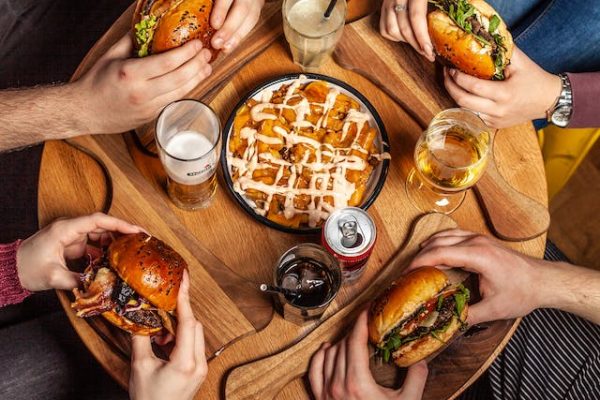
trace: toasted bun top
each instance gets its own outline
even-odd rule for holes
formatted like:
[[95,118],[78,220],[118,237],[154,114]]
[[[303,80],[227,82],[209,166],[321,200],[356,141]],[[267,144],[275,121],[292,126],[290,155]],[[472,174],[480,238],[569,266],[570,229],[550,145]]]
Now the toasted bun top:
[[377,344],[381,342],[385,336],[403,320],[412,314],[425,303],[433,298],[443,290],[449,283],[448,279],[445,273],[433,267],[423,267],[410,272],[393,283],[390,288],[374,301],[369,312],[369,338],[373,344]]
[[200,39],[204,48],[212,49],[210,43],[214,30],[210,25],[209,21],[213,4],[213,0],[185,0],[178,5],[172,8],[160,18],[155,34],[152,46],[152,53],[158,53],[181,46],[188,41],[194,39]]
[[[432,355],[444,347],[451,342],[456,333],[460,330],[461,324],[458,318],[454,316],[449,325],[446,331],[437,333],[437,338],[431,335],[427,335],[420,339],[406,344],[393,353],[392,357],[396,365],[403,368],[408,367]],[[461,316],[461,320],[465,321],[467,317],[467,311],[468,307],[466,304]]]
[[187,266],[185,260],[174,250],[162,241],[143,233],[122,236],[112,242],[108,249],[108,257],[110,265],[127,284],[141,296],[160,309],[167,311],[173,311],[176,307],[178,293],[184,270]]
[[[428,14],[428,30],[435,49],[438,54],[463,72],[484,79],[492,79],[497,69],[491,55],[491,48],[485,47],[471,34],[464,31],[444,12],[440,10],[436,10]],[[503,38],[503,44],[506,49],[502,59],[503,69],[510,61],[514,46],[512,37],[500,15],[488,4],[481,0],[473,0],[468,2],[475,7],[481,15],[490,18],[495,14],[501,19],[496,32]]]

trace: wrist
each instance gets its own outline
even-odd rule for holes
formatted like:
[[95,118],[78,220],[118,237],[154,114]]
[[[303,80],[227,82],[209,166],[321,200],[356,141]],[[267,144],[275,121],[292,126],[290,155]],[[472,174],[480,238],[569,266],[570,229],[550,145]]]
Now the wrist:
[[543,101],[542,101],[538,116],[538,119],[546,119],[549,113],[556,105],[560,97],[562,91],[562,87],[561,78],[557,75],[552,74],[548,73],[547,76],[546,82],[543,86]]
[[21,241],[20,240],[7,245],[0,245],[0,307],[11,304],[16,304],[22,302],[26,297],[30,295],[30,291],[25,288],[21,281],[17,265],[18,263],[18,256],[21,245]]
[[540,290],[536,291],[538,295],[537,300],[536,308],[548,308],[563,309],[572,299],[572,292],[567,289],[569,286],[567,283],[571,274],[573,273],[572,266],[567,263],[561,262],[542,261],[542,267],[538,268],[539,276],[538,281]]
[[65,85],[65,98],[69,100],[73,106],[70,118],[72,122],[72,129],[70,133],[70,137],[78,136],[86,134],[100,133],[100,129],[99,125],[95,120],[96,115],[94,111],[95,109],[91,103],[89,95],[90,91],[86,90],[85,84],[80,80]]

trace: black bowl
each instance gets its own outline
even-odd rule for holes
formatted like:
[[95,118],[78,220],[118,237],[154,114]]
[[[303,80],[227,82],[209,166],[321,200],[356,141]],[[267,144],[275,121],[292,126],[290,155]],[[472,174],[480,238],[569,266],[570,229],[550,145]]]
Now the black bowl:
[[[363,95],[350,85],[331,77],[319,74],[309,73],[297,73],[281,76],[263,83],[253,90],[240,100],[233,110],[223,129],[223,141],[221,158],[220,162],[223,170],[223,175],[230,193],[247,213],[260,222],[270,227],[287,233],[304,234],[313,234],[321,232],[321,227],[290,228],[276,223],[263,216],[257,214],[247,200],[233,189],[233,183],[227,159],[229,136],[231,132],[235,116],[240,107],[247,101],[268,87],[279,85],[303,75],[310,80],[322,80],[346,92],[357,100],[372,116],[375,127],[378,131],[376,143],[381,153],[390,151],[388,137],[383,123],[380,116],[372,105]],[[360,207],[365,210],[371,206],[381,191],[387,176],[389,165],[389,160],[385,159],[373,170],[368,182],[364,200]]]

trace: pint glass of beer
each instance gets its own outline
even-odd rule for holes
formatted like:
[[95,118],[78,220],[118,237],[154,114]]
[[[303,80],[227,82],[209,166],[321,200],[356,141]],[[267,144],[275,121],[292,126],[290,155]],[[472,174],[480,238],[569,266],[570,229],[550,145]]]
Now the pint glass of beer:
[[221,148],[221,131],[219,119],[210,107],[196,100],[184,99],[170,104],[163,109],[159,116],[156,126],[156,141],[161,162],[167,174],[167,191],[172,201],[180,208],[190,210],[209,207],[216,191],[217,185],[216,174]]

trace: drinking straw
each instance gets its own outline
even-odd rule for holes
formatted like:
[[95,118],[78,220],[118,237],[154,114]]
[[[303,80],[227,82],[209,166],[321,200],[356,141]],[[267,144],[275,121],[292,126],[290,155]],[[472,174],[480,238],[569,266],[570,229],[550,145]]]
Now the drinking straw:
[[265,284],[260,284],[259,288],[262,292],[279,293],[280,293],[287,296],[292,296],[294,297],[299,296],[299,293],[296,291],[276,286],[273,286]]
[[324,17],[325,19],[329,19],[337,2],[337,0],[331,0],[325,12]]

